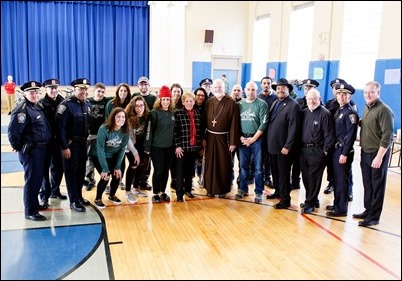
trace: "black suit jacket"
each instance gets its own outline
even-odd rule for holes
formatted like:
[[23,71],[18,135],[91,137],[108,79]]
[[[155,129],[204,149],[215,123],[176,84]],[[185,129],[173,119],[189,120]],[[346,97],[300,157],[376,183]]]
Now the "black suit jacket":
[[275,114],[272,114],[272,112],[279,100],[277,100],[271,105],[269,116],[270,116],[268,126],[267,140],[268,152],[271,154],[280,154],[283,147],[287,148],[291,152],[297,148],[300,141],[300,130],[302,114],[301,106],[294,100],[289,96],[283,101],[281,106],[277,110]]

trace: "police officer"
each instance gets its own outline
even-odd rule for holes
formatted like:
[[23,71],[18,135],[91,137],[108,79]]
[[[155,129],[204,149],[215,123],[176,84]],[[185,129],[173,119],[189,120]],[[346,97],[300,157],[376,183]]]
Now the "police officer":
[[319,86],[319,82],[313,79],[305,79],[304,81],[303,79],[304,91],[304,96],[301,98],[296,99],[296,100],[300,105],[302,108],[303,109],[307,108],[308,107],[306,97],[308,91],[313,88],[317,88]]
[[89,201],[82,198],[82,188],[84,181],[86,166],[87,144],[87,139],[89,132],[89,124],[92,117],[91,104],[86,99],[88,90],[90,83],[88,79],[84,78],[80,78],[70,82],[74,89],[74,94],[69,98],[64,100],[57,108],[56,118],[58,126],[57,131],[57,135],[62,151],[62,157],[67,189],[70,202],[70,208],[75,211],[80,212],[87,211],[83,205],[90,205]]
[[[60,82],[56,77],[43,82],[42,85],[46,90],[46,96],[39,100],[38,104],[43,110],[47,119],[48,119],[51,129],[51,134],[52,136],[47,146],[47,152],[45,164],[45,168],[41,191],[40,192],[41,203],[44,207],[48,206],[48,198],[68,199],[66,195],[61,194],[60,187],[63,175],[63,170],[60,146],[58,144],[56,140],[56,112],[57,106],[65,99],[59,94],[58,89]],[[50,178],[49,175],[49,168],[50,170]]]
[[215,96],[214,95],[212,91],[211,90],[211,86],[213,82],[212,79],[208,78],[206,78],[202,79],[199,83],[199,86],[205,89],[208,95],[208,98]]
[[[337,100],[336,95],[336,91],[335,86],[340,83],[345,85],[348,84],[345,80],[340,78],[336,78],[330,82],[330,85],[333,91],[334,98],[327,101],[325,105],[325,109],[326,107],[331,113],[334,117],[336,111],[337,111],[340,106]],[[327,175],[328,185],[324,190],[324,194],[329,194],[333,191],[334,187],[334,169],[332,159],[332,157],[328,157],[327,168]],[[353,185],[352,174],[351,174],[349,190],[349,201],[353,201]],[[357,107],[353,100],[349,100],[349,104],[357,113]]]
[[353,145],[356,139],[358,120],[359,120],[358,113],[354,110],[350,104],[351,96],[354,94],[355,90],[351,85],[338,83],[335,86],[337,103],[338,102],[340,107],[339,107],[334,116],[335,142],[335,147],[333,151],[333,162],[334,172],[337,176],[334,179],[334,206],[326,206],[329,211],[326,216],[338,217],[347,216],[348,206],[348,201],[350,181],[352,170],[352,164],[354,157],[354,152]]
[[39,97],[39,91],[41,84],[35,81],[29,81],[21,86],[21,90],[24,91],[24,100],[12,111],[11,118],[8,129],[8,137],[13,150],[18,152],[20,162],[23,166],[25,183],[23,191],[24,208],[25,218],[29,220],[38,221],[43,221],[47,218],[40,214],[41,207],[38,200],[38,196],[42,181],[45,166],[46,146],[51,137],[51,131],[49,123],[43,111],[37,104]]

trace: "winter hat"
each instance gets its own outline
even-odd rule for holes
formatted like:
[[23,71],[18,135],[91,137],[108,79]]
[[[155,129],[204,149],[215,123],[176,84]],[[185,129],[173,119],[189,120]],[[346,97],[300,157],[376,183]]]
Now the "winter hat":
[[163,97],[167,98],[165,97],[171,98],[172,96],[171,92],[169,88],[170,87],[164,86],[162,86],[159,91],[159,98],[165,98]]

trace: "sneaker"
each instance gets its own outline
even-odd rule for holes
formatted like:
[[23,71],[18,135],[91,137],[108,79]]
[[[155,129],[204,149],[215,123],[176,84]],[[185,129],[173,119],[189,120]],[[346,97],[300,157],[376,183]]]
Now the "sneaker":
[[122,182],[120,182],[119,186],[121,190],[125,190],[125,184]]
[[170,197],[165,193],[162,193],[160,197],[163,201],[170,201]]
[[112,197],[110,196],[107,198],[115,204],[115,205],[119,205],[121,204],[121,200],[115,196]]
[[152,202],[156,203],[160,203],[161,201],[161,199],[159,195],[156,195],[152,196]]
[[102,199],[96,199],[94,202],[94,203],[96,206],[97,207],[100,209],[105,209],[105,207],[106,207],[102,201]]
[[262,194],[256,194],[255,197],[254,202],[258,204],[261,203],[262,203]]
[[127,194],[126,193],[126,197],[129,203],[131,204],[135,204],[137,202],[136,198],[135,198],[133,193],[131,192]]
[[110,186],[107,186],[105,190],[105,194],[110,194]]
[[144,192],[137,188],[133,188],[132,193],[137,196],[140,197],[146,197],[148,196],[146,192]]
[[237,200],[241,199],[245,196],[245,192],[244,191],[239,189],[237,192],[236,196],[235,194],[235,199]]
[[86,191],[90,191],[91,190],[95,187],[96,183],[97,182],[91,182],[93,181],[89,182],[86,186]]

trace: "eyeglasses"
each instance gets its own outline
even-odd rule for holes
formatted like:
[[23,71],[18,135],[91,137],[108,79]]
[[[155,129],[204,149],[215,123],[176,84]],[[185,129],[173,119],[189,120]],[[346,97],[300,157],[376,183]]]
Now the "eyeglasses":
[[145,106],[142,104],[140,105],[135,105],[135,107],[140,108]]

